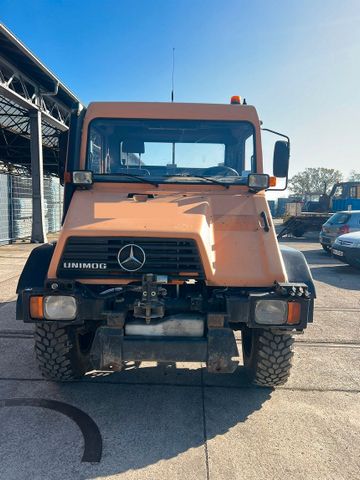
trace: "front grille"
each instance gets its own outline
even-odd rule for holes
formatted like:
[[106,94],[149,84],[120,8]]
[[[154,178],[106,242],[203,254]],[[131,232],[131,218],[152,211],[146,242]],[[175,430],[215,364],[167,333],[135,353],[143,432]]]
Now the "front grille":
[[[167,275],[173,278],[205,278],[196,242],[191,239],[134,238],[134,237],[121,238],[107,237],[70,237],[67,241],[57,271],[57,278],[136,278],[148,273],[152,273],[160,275]],[[125,271],[119,264],[117,257],[121,248],[130,244],[134,244],[142,248],[146,256],[145,264],[138,270],[133,272]]]

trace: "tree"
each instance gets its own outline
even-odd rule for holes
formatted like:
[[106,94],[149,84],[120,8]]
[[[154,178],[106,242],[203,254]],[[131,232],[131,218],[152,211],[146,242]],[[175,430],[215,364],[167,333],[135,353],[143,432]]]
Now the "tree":
[[339,170],[324,168],[306,168],[305,170],[293,176],[289,181],[289,190],[295,195],[300,196],[305,200],[309,200],[313,196],[318,196],[325,193],[329,194],[334,184],[343,180],[343,175]]
[[348,181],[360,181],[360,173],[355,171],[356,170],[351,170],[350,172]]

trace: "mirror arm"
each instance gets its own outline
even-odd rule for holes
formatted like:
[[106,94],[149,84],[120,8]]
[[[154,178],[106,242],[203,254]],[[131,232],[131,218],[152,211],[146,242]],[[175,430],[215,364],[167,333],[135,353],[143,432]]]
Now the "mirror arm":
[[261,128],[262,131],[267,131],[271,133],[275,134],[282,137],[286,139],[288,143],[289,149],[290,151],[290,138],[286,135],[270,129],[266,128]]
[[[262,131],[266,131],[274,134],[284,138],[287,140],[288,144],[289,151],[290,153],[290,138],[286,135],[271,129],[265,128],[261,128]],[[287,174],[286,179],[285,186],[282,188],[274,188],[268,189],[265,191],[284,191],[287,189],[288,185],[288,176]]]
[[288,176],[286,177],[285,186],[282,188],[269,188],[265,190],[268,191],[272,191],[270,192],[277,191],[285,191],[287,189],[288,185]]

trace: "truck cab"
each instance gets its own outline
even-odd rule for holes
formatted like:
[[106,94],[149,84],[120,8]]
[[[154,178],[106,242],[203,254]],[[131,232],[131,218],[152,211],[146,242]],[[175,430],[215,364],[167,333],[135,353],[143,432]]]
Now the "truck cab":
[[227,105],[206,104],[99,102],[73,114],[64,174],[64,221],[57,243],[40,246],[31,253],[19,282],[17,317],[22,321],[35,323],[36,333],[35,347],[40,369],[47,378],[62,381],[80,377],[90,370],[121,370],[127,361],[188,362],[204,362],[212,373],[232,372],[237,368],[239,352],[234,332],[241,332],[243,361],[251,381],[262,386],[280,385],[287,380],[291,365],[292,332],[303,330],[312,319],[315,290],[310,272],[302,253],[279,245],[264,192],[281,179],[287,179],[290,142],[281,140],[275,143],[272,175],[263,172],[260,120],[254,107],[239,103]]

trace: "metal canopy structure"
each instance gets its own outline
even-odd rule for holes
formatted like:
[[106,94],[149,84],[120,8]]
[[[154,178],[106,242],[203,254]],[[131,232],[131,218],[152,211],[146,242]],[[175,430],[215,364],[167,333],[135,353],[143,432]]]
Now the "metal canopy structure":
[[67,143],[66,139],[69,126],[71,112],[83,108],[77,97],[50,72],[4,25],[0,24],[0,171],[11,171],[24,168],[31,172],[33,196],[33,218],[32,241],[41,242],[46,241],[44,230],[43,197],[43,172],[57,173],[60,149],[66,147]]

